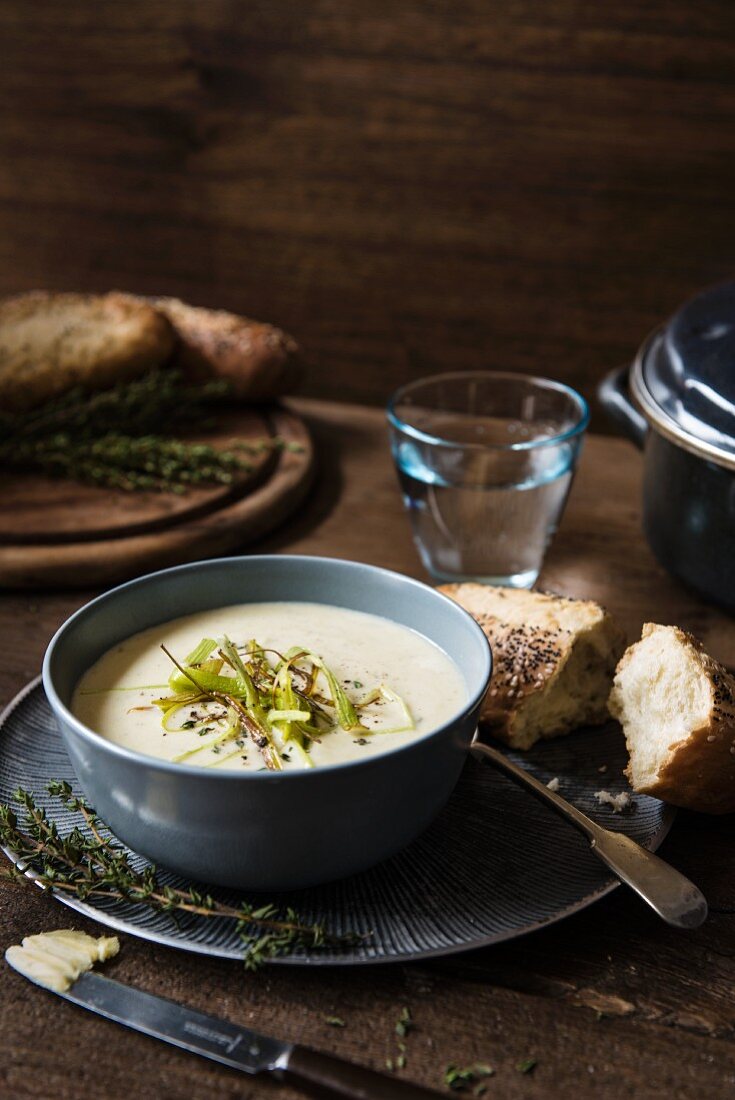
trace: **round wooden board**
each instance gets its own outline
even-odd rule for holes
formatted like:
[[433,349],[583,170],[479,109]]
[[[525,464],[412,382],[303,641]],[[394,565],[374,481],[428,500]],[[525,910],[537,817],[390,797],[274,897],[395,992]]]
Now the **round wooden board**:
[[[295,446],[257,456],[252,469],[232,485],[191,491],[184,495],[115,491],[30,476],[18,478],[13,488],[15,511],[4,503],[0,512],[0,585],[17,589],[58,586],[91,587],[123,581],[151,570],[234,551],[282,523],[305,496],[314,474],[314,449],[306,426],[296,414],[279,406],[262,411],[238,410],[219,418],[216,431],[196,437],[226,450],[234,439],[254,439],[274,435]],[[44,501],[48,504],[49,518],[45,526],[41,523]],[[29,521],[24,529],[20,512],[24,507]]]
[[[184,494],[106,489],[62,479],[30,474],[6,479],[0,501],[0,545],[38,544],[87,541],[143,533],[188,521],[247,493],[269,476],[276,464],[277,455],[266,448],[259,453],[243,454],[252,468],[239,474],[232,484],[194,487]],[[215,427],[187,435],[187,442],[205,443],[223,452],[241,443],[257,444],[278,434],[274,427],[272,410],[243,409],[218,413]]]

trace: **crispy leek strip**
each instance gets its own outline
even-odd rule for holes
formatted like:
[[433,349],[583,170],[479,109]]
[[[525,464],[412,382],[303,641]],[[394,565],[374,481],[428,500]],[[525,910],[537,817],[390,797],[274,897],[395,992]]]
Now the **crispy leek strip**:
[[180,673],[172,674],[169,681],[170,688],[177,693],[181,693],[191,688],[193,683],[204,693],[223,692],[241,698],[245,696],[245,686],[239,682],[239,678],[220,674],[203,667],[199,668],[191,667],[184,670]]
[[258,691],[236,648],[226,636],[221,640],[220,651],[225,662],[231,667],[235,674],[235,679],[249,707],[259,708],[261,704]]
[[189,693],[181,693],[157,698],[152,700],[152,705],[156,706],[161,709],[165,713],[174,708],[185,707],[192,707],[203,701],[207,701],[207,696],[201,693],[195,693],[193,690]]
[[199,667],[193,666],[183,667],[181,672],[175,671],[169,679],[169,687],[176,693],[191,691],[193,681],[189,673],[193,672],[196,677],[196,685],[205,691],[219,691],[238,696],[245,695],[245,688],[239,681],[237,677],[224,676],[220,674],[224,662],[220,660],[206,661]]
[[102,688],[90,689],[80,689],[79,695],[92,695],[116,692],[156,690],[166,688],[167,684],[150,684],[146,685],[116,686]]
[[267,714],[267,718],[271,723],[276,722],[283,722],[292,723],[305,721],[307,723],[312,716],[308,710],[287,710],[271,709]]
[[315,667],[321,671],[327,682],[331,697],[331,701],[336,710],[338,722],[342,729],[347,731],[358,730],[364,730],[354,706],[347,696],[334,674],[319,656],[299,647],[294,647],[287,652],[286,657],[291,661],[307,657]]
[[207,638],[203,638],[195,648],[186,658],[184,663],[188,666],[197,666],[202,665],[216,648],[218,643],[213,639]]
[[379,727],[368,728],[364,730],[368,735],[405,732],[415,729],[415,723],[409,707],[403,698],[385,685],[381,684],[370,692],[356,704],[358,709],[362,709],[371,703],[384,699],[389,702],[399,705],[404,717],[404,724],[392,727],[383,728]]
[[[166,733],[188,732],[201,722],[195,721],[190,718],[185,720],[181,725],[174,725],[176,717],[182,710],[190,712],[190,708],[194,705],[211,702],[204,695],[181,701],[177,701],[165,707],[161,722],[162,727]],[[226,713],[207,713],[205,718],[201,720],[202,724],[221,723],[226,717]],[[157,703],[170,704],[170,698],[165,700],[156,700]]]
[[162,645],[162,649],[179,671],[200,693],[233,709],[239,715],[240,723],[260,750],[267,767],[272,770],[282,770],[283,764],[259,702],[254,707],[248,707],[242,696],[249,696],[251,687],[257,701],[257,694],[250,678],[246,675],[249,685],[239,677],[216,677],[216,681],[225,681],[224,688],[211,686],[208,677],[215,674],[202,673],[200,678],[200,670],[186,669],[176,660],[166,647]]
[[232,709],[229,709],[227,714],[228,720],[228,724],[225,731],[190,750],[184,752],[173,758],[172,762],[179,763],[191,758],[197,754],[207,749],[212,749],[227,742],[237,738],[240,734],[240,723],[238,713]]
[[[174,758],[175,762],[189,760],[207,749],[214,749],[245,734],[256,744],[269,770],[282,770],[283,762],[278,744],[296,752],[305,766],[314,767],[309,750],[312,743],[340,729],[367,735],[404,732],[416,728],[409,707],[399,695],[382,683],[356,702],[351,701],[335,675],[322,658],[303,647],[293,647],[284,654],[263,647],[254,639],[237,648],[227,636],[217,641],[205,637],[181,665],[165,647],[161,647],[175,666],[168,683],[173,694],[152,701],[163,711],[162,724],[165,732],[182,732],[209,722],[220,725],[217,735]],[[404,719],[392,727],[366,727],[360,714],[373,703],[388,702],[399,708]],[[203,704],[218,703],[225,711],[196,715],[178,725],[180,711]],[[239,755],[239,749],[207,764],[213,768]]]
[[[194,701],[175,702],[171,704],[170,699],[163,699],[154,701],[159,705],[164,705],[164,710],[161,722],[161,726],[166,733],[182,732],[192,728],[196,723],[191,719],[186,719],[182,725],[177,725],[173,724],[176,717],[181,710],[189,711]],[[200,696],[198,700],[203,701],[204,697]]]
[[266,657],[266,650],[253,638],[248,642],[244,648],[248,661],[248,669],[256,686],[261,693],[272,694],[274,675],[274,671]]
[[277,768],[283,768],[278,751],[271,734],[272,729],[258,691],[236,648],[230,640],[225,635],[220,646],[220,652],[225,660],[235,672],[235,679],[244,691],[244,701],[250,720],[267,739],[267,753],[273,760],[277,761]]
[[218,767],[223,764],[237,757],[242,757],[242,749],[239,748],[214,761],[209,762],[206,766],[210,768]]
[[313,738],[314,734],[320,732],[312,724],[312,716],[311,709],[306,709],[300,704],[293,685],[291,674],[292,660],[283,659],[275,674],[273,690],[273,707],[268,715],[269,719],[280,731],[284,744],[292,742],[302,761],[307,767],[314,767],[313,762],[307,750],[307,741]]

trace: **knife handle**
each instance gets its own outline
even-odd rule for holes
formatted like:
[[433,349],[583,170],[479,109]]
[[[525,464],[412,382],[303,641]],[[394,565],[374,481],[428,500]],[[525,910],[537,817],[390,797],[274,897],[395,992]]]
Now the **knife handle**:
[[440,1093],[382,1073],[358,1066],[344,1060],[303,1047],[295,1046],[290,1054],[283,1071],[285,1078],[304,1085],[316,1086],[346,1100],[432,1100],[436,1100]]

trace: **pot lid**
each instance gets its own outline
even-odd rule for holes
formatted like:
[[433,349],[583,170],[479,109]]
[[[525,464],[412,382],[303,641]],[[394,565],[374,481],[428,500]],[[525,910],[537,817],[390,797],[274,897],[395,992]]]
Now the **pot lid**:
[[633,390],[645,413],[658,430],[687,449],[722,465],[735,468],[735,282],[728,282],[702,292],[679,309],[665,326],[655,332],[638,357],[631,378]]

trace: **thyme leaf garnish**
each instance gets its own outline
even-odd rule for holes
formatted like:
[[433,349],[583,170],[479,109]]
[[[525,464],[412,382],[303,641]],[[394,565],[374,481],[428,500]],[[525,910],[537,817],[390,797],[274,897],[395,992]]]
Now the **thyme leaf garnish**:
[[[447,1065],[444,1073],[443,1082],[451,1091],[461,1091],[466,1090],[484,1078],[494,1075],[494,1070],[491,1065],[477,1063],[471,1066],[463,1067],[452,1064]],[[476,1089],[474,1094],[478,1095]]]
[[[164,368],[96,393],[78,386],[28,412],[12,415],[0,414],[0,467],[24,472],[35,471],[111,488],[181,493],[196,485],[231,484],[238,475],[251,471],[253,454],[284,448],[280,439],[237,440],[225,450],[175,437],[177,430],[211,427],[211,409],[226,402],[230,386],[221,380],[197,384],[184,382],[180,371]],[[298,445],[286,444],[286,450],[301,449]],[[167,425],[165,434],[161,433],[161,424]]]
[[408,1006],[403,1006],[395,1026],[395,1034],[401,1038],[405,1038],[409,1033],[413,1029],[414,1025],[411,1012]]
[[407,1045],[405,1040],[415,1026],[413,1020],[410,1008],[405,1004],[401,1010],[394,1029],[398,1051],[395,1058],[390,1060],[392,1064],[391,1068],[401,1070],[405,1068],[407,1064]]
[[14,792],[15,806],[0,803],[0,843],[11,852],[16,863],[0,874],[1,879],[24,883],[30,876],[47,891],[74,895],[81,900],[103,898],[133,902],[163,913],[183,912],[210,918],[233,920],[244,950],[243,961],[247,970],[254,970],[271,958],[297,951],[354,945],[364,938],[353,934],[333,935],[320,923],[304,923],[293,908],[282,909],[270,904],[256,906],[244,901],[237,906],[226,905],[193,888],[177,889],[160,882],[155,865],[149,865],[142,871],[134,870],[126,853],[83,797],[74,794],[69,782],[56,780],[46,786],[49,793],[80,818],[65,836],[37,804],[32,794],[21,788]]

